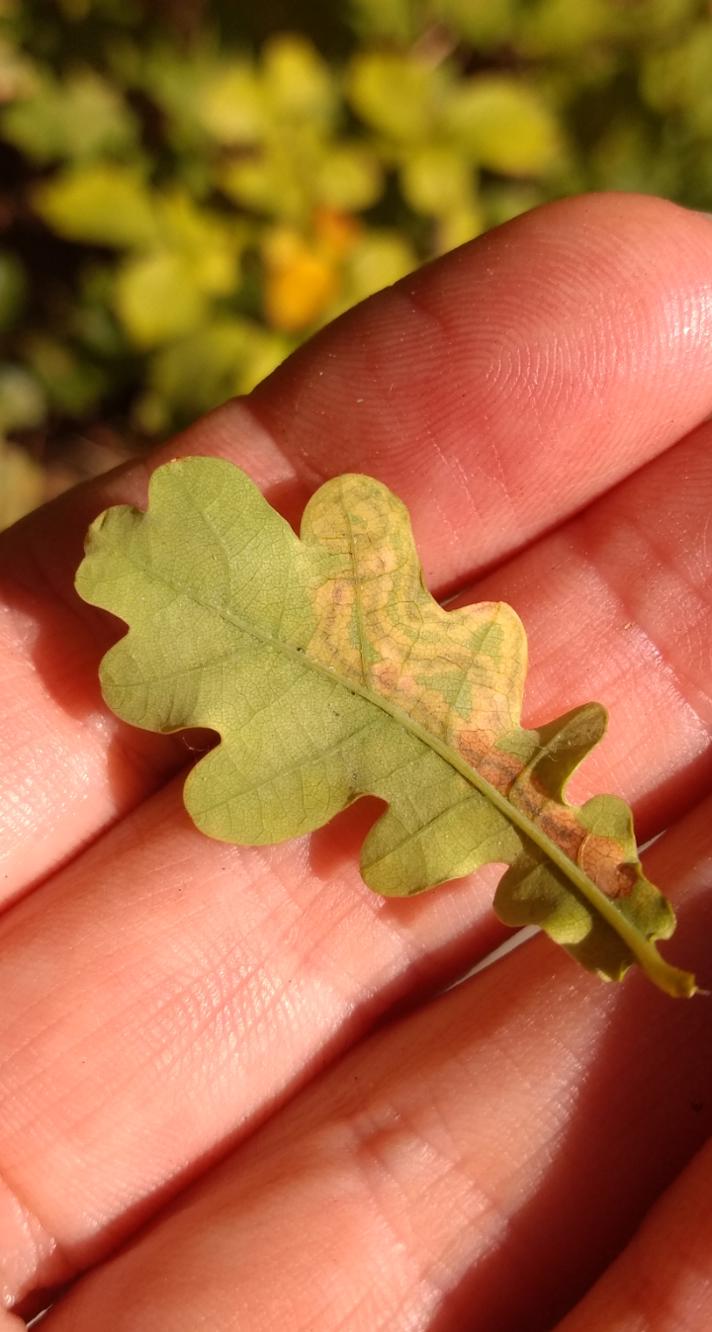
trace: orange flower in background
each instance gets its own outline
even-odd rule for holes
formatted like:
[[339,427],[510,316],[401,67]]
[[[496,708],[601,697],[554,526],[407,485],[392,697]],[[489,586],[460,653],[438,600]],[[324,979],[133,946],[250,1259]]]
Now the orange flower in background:
[[318,207],[314,213],[314,232],[318,242],[325,251],[329,251],[337,258],[345,257],[355,246],[360,238],[363,228],[359,220],[350,214],[326,207]]
[[274,228],[265,239],[262,250],[265,269],[264,309],[267,321],[273,328],[285,332],[298,332],[319,321],[338,296],[342,282],[342,262],[357,242],[362,228],[354,217],[330,209],[320,208],[314,212],[311,237],[307,238],[294,228],[285,226]]

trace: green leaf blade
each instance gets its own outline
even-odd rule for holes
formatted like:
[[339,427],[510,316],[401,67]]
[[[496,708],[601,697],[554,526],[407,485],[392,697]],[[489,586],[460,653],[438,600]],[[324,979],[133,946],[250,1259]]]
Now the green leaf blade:
[[367,884],[385,895],[411,895],[495,861],[509,866],[497,892],[495,907],[506,924],[537,923],[586,967],[616,980],[636,961],[667,993],[694,993],[694,978],[667,965],[654,945],[674,930],[673,910],[639,867],[629,808],[614,796],[596,796],[580,809],[567,803],[564,790],[570,775],[603,734],[607,717],[598,704],[585,705],[532,732],[519,724],[527,658],[524,629],[511,607],[487,602],[447,613],[424,587],[406,508],[385,487],[368,476],[348,475],[322,485],[305,510],[299,539],[240,470],[221,460],[194,458],[171,462],[153,473],[147,513],[125,508],[110,510],[93,524],[76,582],[82,597],[124,618],[130,629],[102,663],[102,686],[108,706],[132,724],[165,732],[199,725],[217,730],[222,742],[196,764],[185,785],[186,805],[197,826],[213,838],[262,845],[313,831],[363,794],[379,796],[388,806],[365,839],[360,866]]

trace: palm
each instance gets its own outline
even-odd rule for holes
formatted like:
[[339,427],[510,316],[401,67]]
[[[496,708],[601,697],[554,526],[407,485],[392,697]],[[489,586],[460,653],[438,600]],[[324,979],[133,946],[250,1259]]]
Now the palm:
[[[97,694],[96,664],[116,627],[78,603],[70,589],[87,521],[110,501],[143,500],[145,472],[139,464],[67,498],[3,536],[0,666],[6,688],[0,735],[5,808],[0,882],[7,906],[0,928],[0,1227],[7,1329],[51,1292],[76,1281],[45,1322],[58,1332],[279,1328],[516,1332],[551,1328],[611,1262],[610,1270],[563,1324],[567,1332],[647,1326],[708,1328],[712,1306],[703,1265],[712,1156],[703,1152],[667,1192],[631,1246],[632,1229],[697,1149],[711,1125],[712,1071],[702,1055],[706,1002],[672,1003],[638,978],[605,988],[540,939],[437,1000],[431,998],[503,937],[490,909],[491,873],[409,902],[386,904],[361,886],[353,852],[370,811],[357,807],[314,838],[265,850],[212,844],[192,828],[180,805],[181,742],[129,730],[107,717]],[[576,781],[576,790],[620,790],[633,802],[641,837],[668,829],[648,855],[648,872],[682,909],[675,959],[705,972],[705,871],[712,856],[712,802],[699,803],[712,766],[710,545],[712,405],[712,223],[647,199],[576,200],[531,215],[413,277],[326,331],[245,402],[229,405],[158,454],[220,452],[240,463],[290,517],[321,476],[354,468],[379,475],[408,502],[431,588],[466,600],[503,596],[521,613],[530,637],[529,720],[543,719],[594,696],[611,708],[610,735]]]

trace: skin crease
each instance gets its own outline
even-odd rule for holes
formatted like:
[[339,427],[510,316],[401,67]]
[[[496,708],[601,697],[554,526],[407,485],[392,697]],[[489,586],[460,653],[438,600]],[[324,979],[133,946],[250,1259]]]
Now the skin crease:
[[[709,1165],[702,1146],[712,1126],[712,1071],[708,1071],[709,1001],[670,1002],[639,977],[605,987],[540,939],[445,995],[432,997],[504,936],[489,910],[495,870],[410,902],[383,903],[359,882],[356,851],[372,811],[355,809],[311,839],[260,850],[211,844],[193,829],[179,805],[183,742],[132,731],[104,714],[95,668],[117,625],[77,601],[70,588],[87,522],[109,502],[142,502],[147,469],[141,462],[61,500],[0,538],[0,673],[7,702],[0,720],[0,889],[7,905],[0,923],[0,1246],[6,1332],[51,1289],[75,1281],[45,1322],[60,1332],[261,1328],[537,1332],[564,1318],[566,1331],[709,1328],[710,1273],[699,1231]],[[571,785],[575,799],[608,788],[632,801],[641,837],[669,829],[647,855],[647,871],[680,907],[680,931],[665,953],[710,981],[711,803],[711,611],[712,413],[712,224],[653,198],[594,196],[547,206],[461,249],[344,317],[301,350],[246,401],[230,404],[154,454],[150,465],[180,453],[214,453],[237,460],[292,519],[313,486],[332,471],[365,470],[385,481],[409,504],[430,587],[443,595],[511,600],[528,629],[531,661],[525,720],[540,722],[590,697],[610,708],[610,733]]]

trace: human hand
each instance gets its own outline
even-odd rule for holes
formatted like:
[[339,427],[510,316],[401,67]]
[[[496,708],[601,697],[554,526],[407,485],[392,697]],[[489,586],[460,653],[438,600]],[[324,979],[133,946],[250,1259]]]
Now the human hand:
[[[712,1320],[708,1148],[684,1169],[712,1127],[708,1001],[672,1002],[639,976],[605,987],[540,937],[446,994],[433,998],[507,935],[491,913],[492,871],[407,902],[378,899],[361,884],[355,852],[373,808],[363,801],[313,837],[271,848],[228,847],[200,836],[180,804],[184,742],[129,729],[107,714],[98,694],[97,663],[118,626],[79,601],[71,587],[88,521],[111,502],[144,502],[147,465],[139,461],[60,500],[0,537],[1,780],[0,1065],[0,1239],[6,1331],[70,1282],[43,1325],[53,1332],[352,1331],[543,1332],[564,1317],[560,1332],[708,1329]],[[593,697],[611,709],[610,732],[572,784],[574,795],[616,790],[633,802],[640,841],[668,829],[645,856],[646,869],[680,912],[673,959],[710,981],[712,835],[710,663],[712,632],[712,406],[712,221],[651,199],[604,196],[567,201],[529,214],[411,277],[329,327],[246,400],[229,404],[152,456],[150,467],[176,454],[219,453],[239,463],[290,518],[324,476],[354,469],[378,475],[408,503],[429,586],[439,595],[510,600],[524,620],[531,651],[526,720],[539,722]]]

